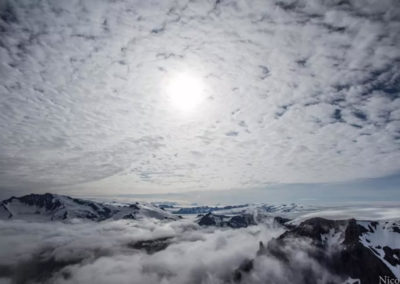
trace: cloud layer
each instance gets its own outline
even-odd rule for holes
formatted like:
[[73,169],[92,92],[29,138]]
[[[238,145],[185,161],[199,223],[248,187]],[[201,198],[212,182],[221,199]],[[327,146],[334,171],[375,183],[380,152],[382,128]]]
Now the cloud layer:
[[[36,223],[21,221],[0,221],[0,243],[4,249],[0,250],[0,283],[50,283],[55,284],[80,283],[163,284],[208,284],[259,283],[268,279],[276,284],[290,282],[299,284],[314,281],[324,283],[342,283],[344,279],[329,272],[311,256],[316,249],[311,245],[310,240],[295,238],[286,246],[282,248],[290,261],[286,263],[273,254],[267,253],[261,249],[260,241],[266,244],[283,233],[283,228],[269,222],[241,229],[201,227],[189,220],[183,220],[167,223],[149,219],[138,221],[108,221],[90,224],[76,220],[69,224],[52,222],[48,223]],[[148,251],[142,243],[155,241],[162,244],[156,249]],[[251,270],[238,276],[238,269],[253,260]],[[335,252],[337,247],[330,247],[331,252]]]
[[[262,186],[269,183],[330,182],[388,175],[400,171],[400,101],[399,97],[400,73],[400,5],[398,1],[227,1],[19,1],[1,1],[0,8],[0,184],[1,189],[14,188],[44,189],[57,186],[75,187],[79,183],[82,190],[145,192],[168,190],[243,188]],[[165,92],[166,82],[182,73],[194,75],[203,81],[206,100],[190,113],[181,113],[171,105]]]
[[[164,223],[153,220],[145,220],[140,222],[114,221],[110,222],[65,224],[59,223],[29,223],[21,221],[8,222],[0,221],[0,243],[3,248],[0,253],[0,283],[35,283],[35,281],[53,283],[138,283],[142,284],[165,283],[224,283],[231,280],[235,269],[246,259],[253,258],[256,254],[260,240],[267,241],[284,231],[274,226],[261,225],[239,230],[225,229],[200,228],[192,222],[187,220],[169,223]],[[168,245],[166,249],[156,252],[148,252],[136,249],[136,241],[165,239]]]

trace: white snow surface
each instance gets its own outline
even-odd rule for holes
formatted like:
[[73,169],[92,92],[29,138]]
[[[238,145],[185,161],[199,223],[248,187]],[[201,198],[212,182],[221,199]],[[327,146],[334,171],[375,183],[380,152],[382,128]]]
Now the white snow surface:
[[360,237],[360,242],[366,247],[370,249],[375,255],[381,259],[398,279],[400,279],[400,265],[392,266],[388,261],[384,259],[385,253],[383,249],[386,246],[392,249],[400,249],[400,233],[394,231],[393,227],[399,227],[400,222],[388,221],[382,222],[376,222],[376,227],[368,221],[358,221],[357,223],[362,226],[369,231],[365,233]]

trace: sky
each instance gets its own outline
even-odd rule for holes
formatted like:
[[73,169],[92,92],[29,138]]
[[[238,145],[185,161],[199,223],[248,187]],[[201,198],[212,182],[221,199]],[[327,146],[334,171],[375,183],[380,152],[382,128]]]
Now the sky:
[[348,196],[363,189],[386,200],[399,199],[400,146],[400,2],[396,0],[368,1],[275,1],[269,0],[165,1],[117,0],[53,1],[0,0],[0,190],[2,195],[17,193],[49,191],[76,194],[142,194],[229,190],[248,193],[279,188],[290,196],[297,184],[311,189],[297,198],[308,198],[327,187],[331,196]]

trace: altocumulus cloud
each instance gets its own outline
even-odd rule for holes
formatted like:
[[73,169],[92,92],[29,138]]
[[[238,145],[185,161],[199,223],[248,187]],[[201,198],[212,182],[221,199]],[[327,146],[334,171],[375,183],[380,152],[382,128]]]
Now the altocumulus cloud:
[[[400,106],[399,91],[400,79],[400,4],[397,0],[371,1],[227,1],[5,1],[0,4],[0,183],[1,188],[44,188],[83,184],[82,189],[98,188],[100,192],[112,187],[124,192],[131,183],[144,192],[161,189],[175,190],[207,188],[252,187],[272,183],[329,182],[389,175],[400,170],[399,132]],[[164,93],[166,79],[183,72],[195,74],[204,82],[206,99],[192,113],[183,115],[170,105]]]

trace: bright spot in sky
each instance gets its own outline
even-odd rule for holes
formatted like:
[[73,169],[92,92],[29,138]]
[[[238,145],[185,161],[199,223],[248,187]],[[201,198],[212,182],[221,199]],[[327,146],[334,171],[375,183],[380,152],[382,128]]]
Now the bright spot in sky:
[[204,97],[204,86],[202,80],[196,76],[190,75],[186,73],[182,73],[171,78],[167,86],[167,91],[169,99],[172,105],[178,109],[185,111],[190,111],[200,104]]

